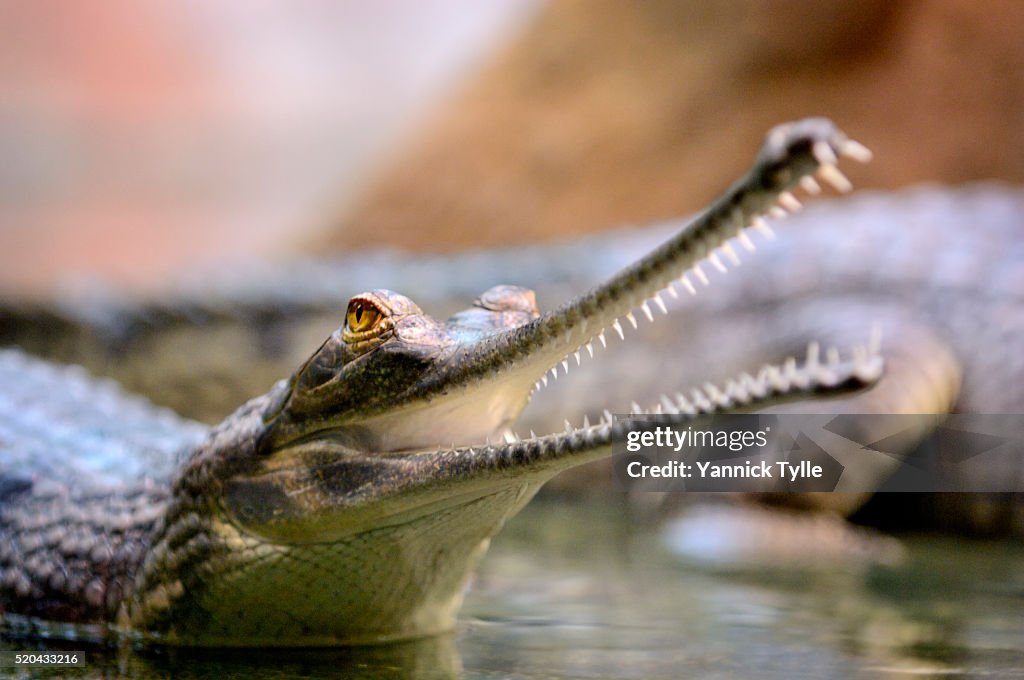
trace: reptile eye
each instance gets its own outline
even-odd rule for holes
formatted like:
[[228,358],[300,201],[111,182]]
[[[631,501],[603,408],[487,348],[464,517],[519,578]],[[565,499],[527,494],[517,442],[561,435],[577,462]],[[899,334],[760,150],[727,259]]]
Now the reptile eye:
[[379,310],[371,304],[362,300],[352,300],[349,305],[346,316],[346,324],[349,330],[356,333],[363,332],[370,330],[378,323],[382,316]]

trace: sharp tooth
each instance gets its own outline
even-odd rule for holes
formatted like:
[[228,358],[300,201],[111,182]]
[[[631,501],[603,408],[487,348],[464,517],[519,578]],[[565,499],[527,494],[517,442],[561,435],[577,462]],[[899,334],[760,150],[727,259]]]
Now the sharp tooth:
[[603,418],[607,421],[609,425],[613,423],[614,417],[613,419],[613,415],[609,410],[605,409],[604,411],[603,409]]
[[574,356],[577,366],[581,366],[581,354],[579,349],[577,349],[574,353],[573,357]]
[[678,299],[679,295],[675,288],[675,282],[670,282],[666,288],[666,289],[671,296],[675,299]]
[[808,194],[815,195],[819,194],[822,191],[820,186],[813,177],[808,175],[801,178],[800,185]]
[[642,311],[647,318],[649,322],[653,322],[654,318],[652,313],[647,302],[645,300],[640,307]]
[[614,330],[616,331],[620,338],[620,339],[624,340],[624,333],[621,324],[619,320],[615,320],[612,325]]
[[568,419],[566,419],[565,421],[564,419],[564,424],[566,433],[571,433],[575,430]]
[[537,436],[534,430],[531,429],[530,432],[530,438],[532,439],[536,439],[537,437]]
[[632,312],[628,312],[625,316],[634,329],[638,328],[637,322]]
[[655,407],[653,411],[654,414],[659,415],[663,414],[663,408],[662,406],[659,402]]
[[816,141],[812,147],[812,154],[821,166],[834,165],[838,162],[838,158],[829,144],[823,141]]
[[765,388],[764,383],[748,373],[741,373],[739,377],[748,392],[758,397],[761,397],[765,395]]
[[748,390],[758,398],[762,398],[767,395],[768,391],[767,386],[762,378],[760,373],[758,378],[755,378],[748,373],[744,373],[743,377],[748,380]]
[[504,434],[505,443],[509,444],[513,444],[517,442],[518,438],[510,431],[506,431]]
[[696,295],[697,292],[695,287],[685,274],[679,279],[679,280],[687,291],[692,295]]
[[660,402],[664,409],[670,413],[675,414],[679,413],[678,409],[668,396],[663,394],[660,399]]
[[820,350],[818,342],[811,342],[808,346],[805,364],[808,369],[812,370],[819,365],[819,356]]
[[549,372],[550,372],[552,379],[558,380],[557,379],[558,375],[557,368],[558,367],[552,367]]
[[811,385],[815,377],[807,371],[798,371],[794,365],[794,374],[792,377],[794,384],[801,389],[806,389]]
[[870,149],[855,140],[848,139],[840,144],[840,153],[862,163],[867,163],[873,158],[873,154]]
[[713,252],[706,257],[710,263],[719,271],[723,273],[728,272],[721,260],[715,252]]
[[749,395],[740,383],[735,380],[728,380],[724,388],[724,391],[727,398],[731,401],[735,401],[739,403],[746,403],[749,399]]
[[637,402],[633,401],[631,404],[631,414],[643,414],[643,410]]
[[749,252],[753,252],[757,249],[754,243],[746,232],[745,230],[739,232],[738,239],[743,247]]
[[846,193],[852,190],[852,184],[840,170],[834,165],[823,165],[817,170],[820,177],[831,185],[837,190],[842,193]]
[[656,293],[651,299],[658,307],[662,313],[667,315],[668,311],[666,306],[660,295]]
[[758,380],[764,384],[766,388],[770,389],[778,386],[779,373],[775,366],[764,366],[758,373]]
[[588,341],[590,342],[586,343],[585,348],[591,358],[593,358],[594,354],[593,341]]
[[764,385],[766,389],[778,388],[781,383],[781,375],[778,369],[772,365],[765,365],[759,372],[757,379],[760,382]]
[[585,430],[586,429],[590,427],[589,417],[585,414],[583,418],[583,422],[582,426]]
[[797,366],[796,361],[794,357],[787,357],[783,365],[783,374],[789,378],[795,376],[797,372]]
[[693,267],[693,271],[695,275],[701,283],[705,286],[709,286],[709,281],[707,276],[702,269],[699,264]]
[[724,243],[720,248],[721,250],[735,267],[741,265],[741,261],[730,243]]
[[562,360],[561,364],[563,368],[564,374],[568,375],[569,365],[569,364],[567,360]]
[[548,384],[548,378],[546,374],[542,376],[541,381],[545,388]]
[[789,214],[781,207],[776,205],[769,208],[769,215],[774,218],[779,219],[785,218]]
[[703,386],[705,393],[713,403],[722,404],[724,405],[727,401],[726,397],[718,387],[712,383],[706,382]]
[[775,233],[764,219],[760,217],[755,217],[752,222],[753,226],[763,235],[770,240],[774,240],[775,237]]
[[830,347],[827,351],[827,360],[828,364],[832,365],[836,365],[840,363],[840,355],[838,349],[834,347]]
[[783,207],[791,212],[797,212],[802,209],[802,205],[796,197],[790,191],[784,191],[779,196],[779,201]]
[[607,343],[604,330],[603,330],[598,334],[598,338],[603,348],[607,348]]

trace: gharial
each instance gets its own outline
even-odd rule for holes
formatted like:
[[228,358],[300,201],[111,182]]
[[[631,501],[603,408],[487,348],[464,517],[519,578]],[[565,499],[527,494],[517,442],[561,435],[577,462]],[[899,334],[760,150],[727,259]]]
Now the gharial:
[[[0,380],[11,387],[0,399],[0,603],[6,625],[76,636],[122,634],[177,645],[331,645],[384,641],[440,632],[452,628],[468,574],[502,525],[556,472],[610,454],[610,440],[623,423],[607,418],[559,433],[519,438],[512,429],[533,392],[605,343],[608,330],[622,334],[621,318],[635,325],[634,309],[649,317],[665,307],[660,294],[704,280],[703,264],[734,256],[731,240],[753,249],[747,229],[769,230],[760,216],[797,208],[794,188],[818,191],[815,175],[843,190],[849,184],[836,165],[841,154],[865,161],[870,153],[822,118],[773,128],[750,172],[660,247],[596,288],[545,315],[539,313],[531,290],[498,285],[442,324],[426,315],[407,297],[382,289],[354,296],[348,304],[345,321],[296,372],[210,430],[140,404],[70,368],[58,368],[9,349],[0,354]],[[876,348],[863,345],[850,358],[767,367],[716,388],[652,402],[681,422],[709,413],[754,409],[778,400],[858,388],[878,379],[884,366]]]

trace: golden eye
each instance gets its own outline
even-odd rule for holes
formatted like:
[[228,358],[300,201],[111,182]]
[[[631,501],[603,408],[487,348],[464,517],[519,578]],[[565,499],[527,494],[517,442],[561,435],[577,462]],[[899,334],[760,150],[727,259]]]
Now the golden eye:
[[369,303],[361,300],[354,300],[349,303],[346,318],[346,323],[350,331],[357,333],[367,331],[371,329],[377,324],[381,317],[381,313],[376,307]]

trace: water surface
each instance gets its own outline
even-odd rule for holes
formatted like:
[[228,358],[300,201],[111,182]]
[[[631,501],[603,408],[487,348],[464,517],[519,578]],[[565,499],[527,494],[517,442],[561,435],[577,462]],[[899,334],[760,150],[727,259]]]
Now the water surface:
[[[463,679],[523,678],[531,680],[562,678],[961,678],[1024,677],[1024,547],[1020,543],[967,541],[953,538],[904,537],[908,557],[899,567],[870,566],[852,559],[812,566],[721,565],[714,567],[677,556],[668,548],[662,524],[632,521],[617,496],[609,504],[534,502],[496,538],[476,577],[453,635],[402,644],[352,649],[273,651],[89,650],[88,667],[59,672],[25,671],[19,677],[148,678],[242,678],[252,680],[305,677]],[[29,642],[5,641],[6,649],[27,649]],[[78,649],[83,643],[59,643],[49,648]]]

